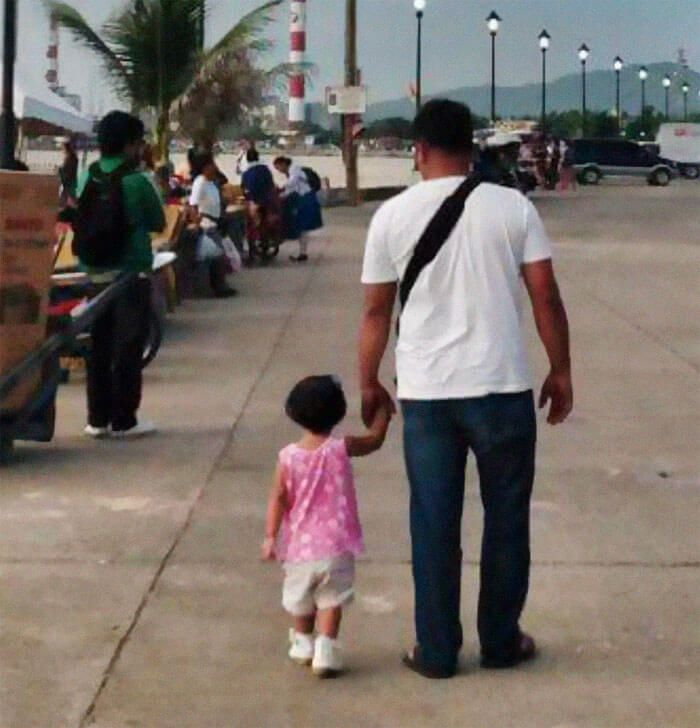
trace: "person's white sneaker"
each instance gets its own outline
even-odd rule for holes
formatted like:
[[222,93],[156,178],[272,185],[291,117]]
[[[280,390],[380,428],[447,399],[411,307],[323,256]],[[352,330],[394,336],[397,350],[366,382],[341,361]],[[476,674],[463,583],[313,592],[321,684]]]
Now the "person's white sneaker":
[[109,427],[96,427],[89,424],[84,427],[84,434],[90,437],[97,439],[108,437],[110,433]]
[[314,654],[314,643],[313,636],[297,632],[292,627],[289,631],[290,648],[288,654],[290,658],[295,662],[302,665],[310,665]]
[[112,437],[125,439],[136,438],[155,433],[157,430],[156,426],[152,423],[146,420],[139,420],[135,426],[126,430],[116,430],[112,429],[110,433]]
[[343,662],[341,654],[341,650],[339,642],[324,635],[319,635],[316,640],[312,664],[312,672],[320,678],[333,677],[340,673],[343,669]]

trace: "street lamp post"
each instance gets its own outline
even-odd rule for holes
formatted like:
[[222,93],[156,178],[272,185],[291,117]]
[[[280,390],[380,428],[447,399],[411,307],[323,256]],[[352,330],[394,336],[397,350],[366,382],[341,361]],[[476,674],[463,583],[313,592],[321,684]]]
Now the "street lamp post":
[[546,53],[550,44],[550,36],[544,28],[539,36],[539,43],[542,54],[542,97],[541,120],[541,125],[542,133],[546,135]]
[[2,112],[2,169],[12,169],[14,165],[15,151],[14,85],[14,68],[16,52],[17,0],[4,0],[4,35],[3,71]]
[[688,98],[689,88],[690,88],[688,83],[684,81],[681,88],[683,94],[684,112],[684,121],[687,121],[688,115]]
[[648,72],[646,67],[642,66],[639,71],[639,76],[641,83],[641,114],[640,119],[641,133],[645,134],[644,126],[645,116],[645,89],[646,81],[648,77]]
[[424,10],[426,6],[426,0],[414,0],[414,7],[416,11],[417,25],[417,45],[416,68],[416,111],[419,111],[421,106],[421,85],[422,77],[421,69],[422,55],[422,21]]
[[671,79],[668,74],[663,77],[662,83],[665,93],[665,117],[666,121],[669,121],[669,91],[671,84]]
[[620,74],[624,63],[620,56],[616,56],[613,62],[613,64],[616,76],[616,101],[615,105],[617,121],[617,129],[619,135],[621,131],[621,119],[620,96]]
[[492,123],[495,123],[496,116],[495,105],[495,40],[501,19],[495,11],[492,11],[486,20],[488,29],[491,36],[491,119]]
[[580,47],[578,51],[578,57],[581,63],[582,71],[582,136],[586,136],[586,62],[590,54],[590,51],[584,42]]

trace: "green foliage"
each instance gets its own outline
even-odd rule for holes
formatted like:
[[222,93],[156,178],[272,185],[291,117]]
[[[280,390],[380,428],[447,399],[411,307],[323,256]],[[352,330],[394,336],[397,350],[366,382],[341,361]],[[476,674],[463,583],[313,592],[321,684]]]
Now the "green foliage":
[[366,127],[364,136],[369,139],[374,139],[384,137],[395,137],[401,139],[410,139],[412,134],[412,122],[402,117],[392,117],[384,119],[380,119],[371,123]]
[[198,28],[201,21],[202,3],[198,0],[131,0],[122,11],[111,16],[103,25],[99,33],[92,29],[79,12],[65,2],[47,2],[51,18],[70,31],[74,39],[100,56],[117,92],[137,110],[169,106],[187,87],[199,64]]
[[595,112],[591,114],[587,121],[587,134],[592,137],[599,138],[614,138],[618,136],[617,116],[611,116],[609,112],[603,111],[601,112]]
[[273,18],[272,12],[283,0],[270,0],[245,16],[212,48],[203,52],[200,47],[200,33],[205,5],[201,0],[129,0],[122,10],[112,15],[98,32],[92,29],[79,12],[65,2],[45,0],[45,4],[52,19],[71,32],[76,40],[99,55],[119,95],[130,103],[134,111],[153,110],[156,116],[156,135],[161,153],[167,155],[171,111],[177,111],[182,130],[210,149],[220,125],[241,117],[246,110],[260,101],[265,87],[290,71],[286,64],[266,73],[255,66],[256,54],[268,49],[270,44],[260,33]]
[[547,133],[558,137],[573,138],[580,135],[582,126],[582,115],[580,111],[576,110],[571,110],[564,112],[553,112],[546,116],[546,127]]
[[644,111],[643,118],[638,117],[629,122],[625,127],[625,135],[627,139],[642,140],[653,140],[657,135],[660,125],[665,122],[665,117],[662,113],[656,112],[654,106],[645,106]]

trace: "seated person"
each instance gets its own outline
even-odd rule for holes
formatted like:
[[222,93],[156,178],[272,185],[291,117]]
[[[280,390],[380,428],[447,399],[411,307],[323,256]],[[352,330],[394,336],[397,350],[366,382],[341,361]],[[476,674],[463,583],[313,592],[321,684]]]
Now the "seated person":
[[204,153],[194,157],[192,161],[192,171],[194,180],[189,201],[191,219],[199,225],[202,233],[199,237],[195,257],[198,262],[210,262],[210,277],[212,288],[217,297],[235,296],[237,292],[226,285],[225,278],[228,271],[228,261],[223,249],[221,228],[223,220],[222,211],[221,192],[214,180],[217,179],[218,169],[212,154]]

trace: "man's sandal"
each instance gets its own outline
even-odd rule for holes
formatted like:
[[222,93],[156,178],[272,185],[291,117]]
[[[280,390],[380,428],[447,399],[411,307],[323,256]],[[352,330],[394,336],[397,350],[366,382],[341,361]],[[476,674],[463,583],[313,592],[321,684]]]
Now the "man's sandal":
[[482,655],[481,660],[481,667],[489,669],[500,669],[513,667],[523,662],[529,661],[535,657],[537,653],[536,645],[534,639],[530,636],[524,633],[520,633],[516,648],[509,653],[501,656],[494,656]]
[[420,646],[416,645],[412,650],[403,654],[402,659],[402,663],[411,670],[429,679],[446,679],[454,676],[456,669],[449,670],[428,665],[424,661],[422,651]]

